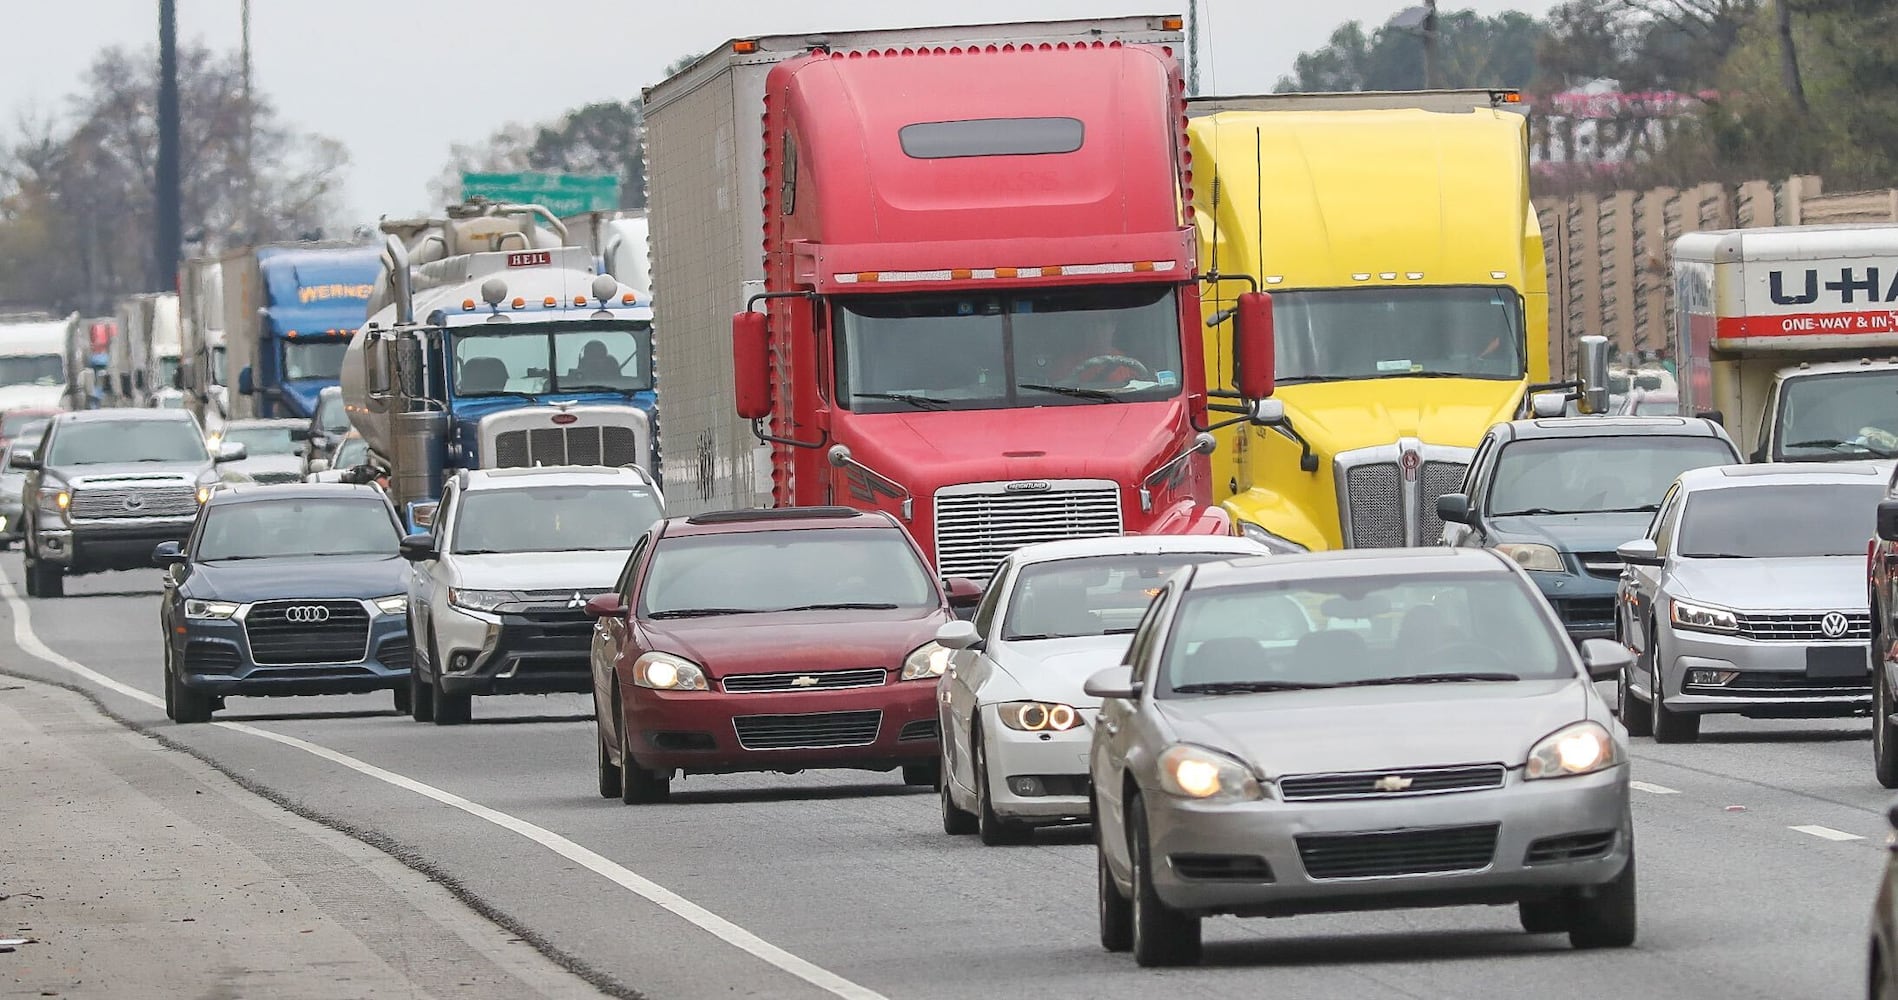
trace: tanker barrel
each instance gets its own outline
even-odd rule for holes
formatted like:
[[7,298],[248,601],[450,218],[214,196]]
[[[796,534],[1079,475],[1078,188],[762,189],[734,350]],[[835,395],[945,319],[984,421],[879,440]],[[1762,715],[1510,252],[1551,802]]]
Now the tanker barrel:
[[390,487],[399,508],[417,500],[438,496],[444,473],[444,458],[450,427],[449,415],[441,411],[414,411],[394,415],[394,456]]

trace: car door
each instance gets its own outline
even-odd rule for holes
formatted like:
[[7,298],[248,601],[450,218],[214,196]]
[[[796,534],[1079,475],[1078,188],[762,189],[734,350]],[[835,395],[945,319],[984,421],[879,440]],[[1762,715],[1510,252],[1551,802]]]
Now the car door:
[[990,585],[972,616],[972,623],[985,642],[983,650],[957,650],[952,653],[939,686],[939,723],[945,760],[959,785],[974,789],[973,747],[970,743],[984,685],[996,670],[990,648],[1004,632],[1004,600],[1013,583],[1017,566],[1012,559],[1005,559],[993,575]]
[[644,557],[651,545],[654,534],[650,531],[634,544],[615,584],[615,592],[626,610],[624,614],[596,617],[590,651],[590,660],[596,715],[601,731],[615,741],[619,739],[616,722],[617,714],[612,703],[613,679],[617,663],[625,651],[631,630],[630,619],[637,604],[637,586]]
[[[437,558],[415,562],[411,565],[409,606],[411,610],[412,626],[417,630],[411,640],[425,647],[426,638],[432,632],[432,611],[436,600],[445,599],[446,589],[452,582],[448,579],[449,561],[444,554],[452,533],[458,502],[458,490],[452,483],[445,486],[431,531],[437,547]],[[431,662],[430,669],[436,669]]]
[[1135,680],[1144,688],[1135,699],[1103,699],[1090,749],[1090,776],[1098,814],[1096,820],[1100,845],[1119,870],[1125,871],[1130,863],[1125,834],[1123,777],[1131,747],[1138,734],[1137,717],[1141,704],[1151,696],[1150,688],[1157,669],[1155,662],[1162,647],[1166,621],[1170,619],[1180,583],[1176,578],[1156,597],[1134,633],[1122,665],[1132,668]]
[[[1648,634],[1648,624],[1653,618],[1652,610],[1665,566],[1648,566],[1624,564],[1618,588],[1618,609],[1622,616],[1623,635],[1628,644],[1641,651],[1649,649],[1654,638]],[[1645,537],[1655,542],[1657,553],[1665,564],[1671,549],[1671,541],[1685,499],[1679,484],[1675,483],[1665,495]]]

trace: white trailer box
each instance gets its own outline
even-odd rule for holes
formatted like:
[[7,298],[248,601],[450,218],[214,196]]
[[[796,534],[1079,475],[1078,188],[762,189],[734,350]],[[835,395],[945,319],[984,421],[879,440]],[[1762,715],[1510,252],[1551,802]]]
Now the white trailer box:
[[184,390],[186,406],[209,432],[219,431],[225,419],[227,374],[225,370],[225,349],[221,262],[216,258],[194,258],[184,264],[180,286],[180,387]]
[[62,319],[52,319],[41,314],[28,317],[0,317],[0,411],[16,409],[60,409],[66,402],[68,377],[66,354],[69,336],[79,323],[78,314],[74,313]]

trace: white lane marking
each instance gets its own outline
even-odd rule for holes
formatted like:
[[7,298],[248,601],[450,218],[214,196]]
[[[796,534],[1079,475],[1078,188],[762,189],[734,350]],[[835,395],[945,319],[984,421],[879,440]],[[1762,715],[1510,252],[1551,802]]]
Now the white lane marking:
[[1636,790],[1659,795],[1679,794],[1678,790],[1656,784],[1636,780],[1630,782],[1630,787]]
[[[261,738],[317,756],[389,785],[426,797],[519,835],[602,876],[740,950],[837,997],[847,1000],[888,1000],[884,996],[777,947],[741,927],[577,843],[537,825],[419,781],[308,741],[234,722],[212,722],[214,726]],[[28,654],[93,683],[152,707],[163,708],[163,698],[124,684],[49,649],[32,630],[29,605],[19,597],[9,579],[0,574],[0,593],[13,612],[13,640]]]
[[1858,835],[1847,833],[1823,826],[1815,825],[1797,825],[1789,827],[1789,829],[1826,840],[1842,842],[1847,841],[1864,840],[1865,838]]

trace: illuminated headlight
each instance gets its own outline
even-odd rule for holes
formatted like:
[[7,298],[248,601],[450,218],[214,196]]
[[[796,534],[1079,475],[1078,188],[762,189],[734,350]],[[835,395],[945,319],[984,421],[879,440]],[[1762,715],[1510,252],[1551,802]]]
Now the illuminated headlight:
[[452,606],[467,610],[488,613],[494,613],[502,606],[514,601],[514,595],[508,591],[449,588],[449,601]]
[[1538,742],[1529,752],[1524,773],[1527,779],[1554,778],[1592,773],[1622,763],[1621,750],[1604,727],[1592,721],[1583,721],[1561,729]]
[[44,508],[52,508],[62,512],[66,511],[70,508],[71,496],[66,490],[56,487],[41,487],[38,494],[40,505]]
[[1512,560],[1526,570],[1548,572],[1564,572],[1565,568],[1557,550],[1546,544],[1524,543],[1522,544],[1501,544],[1496,547],[1499,553]]
[[237,603],[221,601],[195,600],[185,601],[184,611],[187,619],[210,620],[227,620],[233,617],[239,607]]
[[1003,724],[1011,729],[1032,732],[1059,732],[1074,729],[1084,724],[1080,714],[1071,706],[1060,703],[1032,702],[1003,703],[998,709],[998,716]]
[[951,651],[932,640],[912,651],[906,658],[899,678],[904,681],[939,678],[946,668]]
[[379,611],[383,614],[392,616],[405,614],[408,606],[408,599],[406,595],[395,595],[376,599],[374,602]]
[[201,505],[207,503],[211,496],[213,491],[213,486],[209,485],[202,485],[197,488],[196,494],[197,502]]
[[1277,553],[1285,554],[1310,551],[1307,547],[1278,535],[1272,533],[1252,522],[1235,519],[1236,533]]
[[650,652],[639,657],[634,666],[634,681],[638,686],[662,690],[689,690],[700,691],[709,690],[703,670],[697,664],[678,656],[661,652]]
[[1676,600],[1671,602],[1670,619],[1675,626],[1690,630],[1729,633],[1737,631],[1737,619],[1733,612],[1724,609]]
[[1233,800],[1256,800],[1264,797],[1264,790],[1250,770],[1238,760],[1224,754],[1197,746],[1179,744],[1169,748],[1161,754],[1158,761],[1161,785],[1165,791],[1179,797],[1202,801]]

